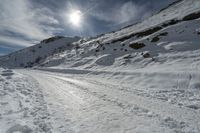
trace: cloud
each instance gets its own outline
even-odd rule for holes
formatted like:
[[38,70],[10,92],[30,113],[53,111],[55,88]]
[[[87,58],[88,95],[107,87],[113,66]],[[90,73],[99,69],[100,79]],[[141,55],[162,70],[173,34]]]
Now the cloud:
[[116,25],[119,24],[131,21],[137,21],[142,18],[145,17],[149,16],[148,13],[148,9],[144,6],[146,5],[139,5],[135,3],[132,1],[127,1],[127,2],[120,4],[114,6],[116,7],[112,8],[111,8],[105,11],[100,11],[99,9],[99,12],[91,13],[91,15],[96,17],[104,21],[106,21]]
[[146,13],[147,9],[145,7],[137,5],[131,1],[124,3],[122,7],[120,9],[116,19],[117,20],[121,23],[127,22],[132,20],[136,20],[140,18],[141,18],[142,14],[143,16],[144,10]]
[[0,36],[0,43],[2,46],[6,45],[10,47],[14,46],[12,47],[19,47],[17,46],[21,47],[25,47],[30,46],[34,44],[34,42],[32,42],[22,39],[14,37],[4,36]]
[[[43,39],[53,35],[55,30],[56,31],[57,31],[56,27],[50,26],[53,25],[58,25],[59,21],[58,20],[54,18],[53,14],[50,10],[43,8],[35,8],[31,7],[31,3],[28,2],[30,1],[24,0],[16,0],[12,1],[4,0],[0,0],[0,19],[1,17],[0,26],[0,41],[7,42],[5,41],[11,42],[16,45],[29,46],[31,45],[33,41],[39,41]],[[20,37],[22,38],[17,38],[14,36],[5,36],[9,33],[13,33],[12,35],[22,36]],[[44,26],[48,26],[50,30]]]

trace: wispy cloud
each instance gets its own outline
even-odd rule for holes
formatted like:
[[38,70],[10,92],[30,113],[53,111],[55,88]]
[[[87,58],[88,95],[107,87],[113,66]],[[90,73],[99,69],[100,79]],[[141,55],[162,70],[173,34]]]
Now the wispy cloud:
[[100,19],[111,23],[115,25],[125,23],[131,21],[139,21],[137,20],[142,19],[149,16],[148,9],[144,6],[146,5],[138,5],[132,1],[127,1],[129,2],[126,2],[121,5],[117,5],[113,8],[106,10],[106,13],[105,11],[93,12],[90,14]]
[[24,38],[20,38],[5,36],[0,36],[0,42],[2,46],[5,45],[7,45],[11,47],[11,46],[15,46],[24,47],[30,46],[34,44],[34,42],[29,41],[22,39]]
[[[38,41],[53,35],[54,30],[56,31],[57,29],[53,27],[48,30],[49,29],[44,26],[46,25],[51,28],[51,25],[55,25],[60,23],[53,16],[51,16],[53,13],[47,9],[43,8],[37,9],[33,9],[30,4],[29,1],[25,0],[16,0],[12,1],[4,0],[0,0],[0,19],[1,17],[0,26],[0,41],[3,42],[11,42],[17,45],[27,46],[31,45],[33,41]],[[8,31],[9,32],[13,33],[12,35],[8,36],[6,36]],[[21,36],[21,38],[16,38],[15,36],[11,36],[14,34],[18,36]],[[24,41],[21,40],[25,39],[24,40]]]

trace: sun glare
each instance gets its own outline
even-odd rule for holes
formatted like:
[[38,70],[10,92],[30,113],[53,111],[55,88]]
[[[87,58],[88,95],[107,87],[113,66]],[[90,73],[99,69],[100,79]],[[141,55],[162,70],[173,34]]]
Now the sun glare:
[[69,19],[70,23],[77,27],[79,27],[81,23],[82,15],[81,11],[77,10],[75,12],[74,10],[71,14],[70,12]]

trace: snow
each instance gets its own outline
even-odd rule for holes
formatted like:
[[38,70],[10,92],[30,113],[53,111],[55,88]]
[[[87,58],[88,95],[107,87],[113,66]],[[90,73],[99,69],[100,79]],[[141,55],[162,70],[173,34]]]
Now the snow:
[[86,77],[83,75],[78,74],[77,76],[73,74],[63,74],[48,72],[38,71],[16,70],[19,72],[34,78],[38,81],[43,91],[44,98],[47,103],[52,122],[52,131],[57,132],[121,132],[176,132],[199,132],[199,117],[200,119],[199,111],[185,106],[179,106],[178,104],[174,104],[160,100],[156,93],[154,98],[143,94],[145,89],[138,90],[134,87],[129,88],[121,85],[113,81],[109,81],[109,83],[101,79],[90,76]]
[[47,132],[49,131],[51,126],[48,119],[49,118],[48,114],[47,107],[43,98],[43,95],[41,91],[38,87],[34,80],[28,77],[12,71],[13,70],[1,70],[0,83],[0,132],[3,133],[12,133],[17,132],[28,133],[33,131],[36,132]]
[[68,49],[70,50],[73,48],[73,44],[72,43],[77,41],[81,39],[78,37],[64,37],[66,38],[61,38],[57,40],[46,43],[42,41],[41,43],[28,48],[23,49],[19,51],[12,53],[6,56],[4,56],[0,58],[1,64],[1,66],[5,66],[10,68],[17,67],[31,67],[35,65],[37,65],[43,61],[48,57],[59,52],[61,52]]
[[[106,80],[97,76],[88,75],[87,77],[83,74],[66,74],[53,72],[34,71],[18,70],[18,72],[28,75],[36,79],[41,86],[44,94],[44,98],[47,103],[52,121],[52,131],[57,132],[126,132],[167,132],[165,133],[174,132],[199,132],[199,120],[200,118],[199,111],[196,107],[188,106],[189,104],[193,105],[194,101],[198,102],[199,94],[189,89],[177,88],[179,89],[166,89],[168,87],[164,85],[165,89],[157,87],[148,89],[144,88],[139,88],[144,84],[138,84],[138,86],[128,86],[126,84],[118,82],[120,80]],[[158,84],[153,78],[154,83],[151,84]],[[146,76],[140,79],[146,80]],[[165,85],[168,83],[161,82]],[[181,104],[178,102],[185,102]]]
[[[200,12],[200,0],[183,0],[175,4],[142,22],[115,32],[106,34],[99,37],[78,40],[80,38],[63,38],[47,43],[42,43],[0,58],[1,66],[8,68],[13,68],[13,70],[0,68],[0,104],[0,132],[13,132],[17,131],[22,132],[56,132],[95,133],[138,132],[146,133],[153,132],[159,132],[168,133],[175,132],[196,133],[200,133],[200,49],[199,40],[200,18],[195,18],[187,21],[182,19],[189,15]],[[16,69],[23,63],[25,65],[20,69]],[[33,68],[24,69],[23,67],[29,67],[31,64]],[[177,21],[175,24],[169,24],[169,22]],[[35,61],[39,56],[43,59]],[[30,52],[33,48],[36,52]]]

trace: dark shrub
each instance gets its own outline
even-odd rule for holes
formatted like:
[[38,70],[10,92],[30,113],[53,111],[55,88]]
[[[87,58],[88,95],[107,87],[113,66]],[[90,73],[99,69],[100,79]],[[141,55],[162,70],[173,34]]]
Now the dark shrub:
[[141,37],[149,35],[154,33],[162,29],[162,27],[156,26],[158,27],[154,27],[154,28],[143,31],[144,32],[137,33],[137,37]]
[[164,33],[160,33],[159,36],[167,36],[168,34],[168,32],[162,32]]
[[160,40],[161,39],[157,36],[155,37],[150,41],[152,42],[156,42]]
[[133,43],[128,46],[134,49],[140,49],[146,46],[145,45],[144,43]]
[[123,46],[125,46],[124,42],[122,45]]
[[162,24],[162,27],[165,27],[176,24],[181,21],[179,20],[174,19],[166,23]]
[[35,63],[39,63],[42,58],[42,56],[41,58],[40,56],[36,58]]
[[195,12],[197,13],[193,13],[188,15],[183,18],[183,22],[184,21],[192,20],[200,18],[200,12]]
[[144,54],[143,55],[144,58],[149,58],[150,56],[150,54],[148,53],[146,53]]

